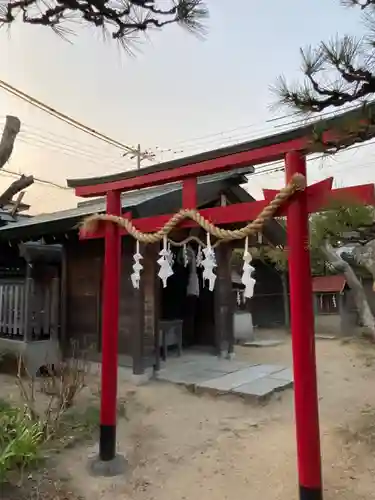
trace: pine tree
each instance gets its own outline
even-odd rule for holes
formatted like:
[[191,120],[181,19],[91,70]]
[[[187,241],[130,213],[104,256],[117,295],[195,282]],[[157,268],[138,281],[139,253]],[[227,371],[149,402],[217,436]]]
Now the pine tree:
[[289,84],[284,77],[280,77],[275,89],[281,103],[291,106],[303,112],[320,112],[332,107],[336,108],[353,103],[371,100],[375,91],[375,69],[374,65],[375,47],[375,0],[341,0],[342,7],[362,9],[363,14],[364,36],[360,39],[347,35],[335,38],[327,42],[322,41],[317,47],[313,48],[300,49],[302,60],[302,69],[304,76],[304,82],[294,87]]
[[203,0],[70,0],[51,0],[47,2],[43,0],[2,0],[0,4],[0,25],[10,25],[19,19],[24,23],[52,28],[56,33],[65,38],[74,32],[68,25],[80,21],[103,30],[103,33],[120,42],[128,51],[132,51],[132,43],[138,40],[138,35],[147,33],[153,29],[160,29],[170,24],[178,24],[198,36],[203,36],[206,32],[204,20],[208,18],[208,10]]

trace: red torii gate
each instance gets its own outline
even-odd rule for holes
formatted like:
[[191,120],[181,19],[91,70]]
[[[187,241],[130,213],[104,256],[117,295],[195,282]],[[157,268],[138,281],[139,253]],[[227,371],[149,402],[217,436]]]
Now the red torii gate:
[[[301,500],[322,500],[321,462],[315,352],[314,323],[310,261],[308,245],[308,214],[318,210],[333,197],[355,199],[365,204],[375,205],[374,185],[370,184],[331,191],[332,182],[332,177],[307,188],[297,194],[278,211],[277,215],[286,215],[289,252],[289,268],[291,299],[291,321],[297,449],[299,484],[299,495]],[[306,177],[306,155],[312,146],[306,129],[299,129],[293,138],[284,133],[276,138],[267,138],[268,145],[238,145],[239,152],[229,152],[227,147],[214,152],[216,156],[198,161],[196,156],[179,161],[181,165],[171,162],[114,177],[109,176],[98,179],[70,180],[67,185],[75,188],[76,195],[81,197],[106,196],[107,214],[122,216],[120,196],[122,192],[179,181],[182,181],[182,208],[197,208],[197,177],[285,158],[286,179],[287,183],[296,173]],[[119,298],[121,247],[121,236],[126,233],[115,224],[107,223],[91,234],[81,232],[81,238],[105,238],[102,315],[102,379],[99,460],[107,464],[116,458],[116,426]],[[200,210],[200,214],[215,224],[222,225],[253,220],[274,196],[275,191],[265,190],[265,200]],[[136,228],[143,232],[155,232],[170,219],[171,214],[133,220]],[[196,225],[190,220],[184,220],[180,227],[186,227]],[[325,132],[325,139],[332,137],[332,133]]]

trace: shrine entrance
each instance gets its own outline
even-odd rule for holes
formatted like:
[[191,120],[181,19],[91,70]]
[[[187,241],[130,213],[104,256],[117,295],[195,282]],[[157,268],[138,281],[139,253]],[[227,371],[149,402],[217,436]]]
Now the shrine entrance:
[[[289,274],[291,301],[291,321],[299,492],[300,500],[321,500],[323,496],[321,469],[318,398],[315,351],[314,319],[309,248],[308,214],[324,209],[333,198],[345,196],[370,205],[375,205],[374,185],[362,186],[332,191],[332,178],[308,187],[306,176],[306,155],[316,150],[316,141],[321,150],[331,150],[333,144],[353,142],[350,132],[338,131],[336,117],[330,120],[273,136],[146,168],[141,171],[129,172],[101,178],[70,181],[69,186],[75,188],[76,196],[107,196],[107,214],[92,216],[85,221],[81,234],[82,238],[105,238],[105,250],[102,315],[102,357],[101,418],[98,468],[108,474],[117,458],[116,449],[118,312],[121,250],[121,234],[130,234],[135,240],[133,271],[131,278],[135,289],[139,289],[142,278],[142,256],[140,244],[161,246],[157,263],[159,267],[158,275],[165,288],[173,272],[171,254],[168,243],[170,232],[177,227],[201,227],[206,234],[206,240],[199,243],[204,254],[203,275],[210,293],[214,291],[216,279],[219,283],[229,272],[230,241],[243,241],[243,280],[246,298],[252,297],[254,285],[249,247],[249,237],[263,231],[264,223],[274,217],[286,215],[287,221]],[[264,190],[265,200],[197,210],[197,177],[270,162],[280,160],[285,161],[286,185],[279,192]],[[174,214],[131,220],[131,214],[122,215],[120,197],[121,192],[157,185],[163,185],[172,182],[183,182],[182,209]],[[226,319],[231,300],[228,289],[219,286],[215,298],[219,305],[217,309]],[[222,343],[231,327],[227,319],[222,322],[218,315],[216,347],[220,356]],[[356,109],[345,115],[363,125],[367,118]],[[229,230],[223,226],[244,224],[239,229]],[[228,343],[228,354],[234,348]]]
[[195,258],[197,250],[192,244],[188,248],[189,256],[188,263],[184,262],[182,248],[173,248],[173,274],[168,280],[168,286],[164,288],[160,281],[160,315],[159,322],[162,330],[170,324],[172,330],[175,323],[177,331],[173,330],[167,340],[168,348],[174,351],[178,350],[179,340],[176,336],[181,335],[180,341],[184,350],[200,348],[212,353],[215,347],[214,295],[204,285],[202,268],[196,265]]

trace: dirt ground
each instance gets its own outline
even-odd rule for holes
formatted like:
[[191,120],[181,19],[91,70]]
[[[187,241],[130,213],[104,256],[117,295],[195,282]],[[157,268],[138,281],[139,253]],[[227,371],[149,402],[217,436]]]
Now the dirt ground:
[[[64,478],[70,478],[68,487],[87,500],[195,500],[200,497],[209,500],[238,500],[242,498],[272,500],[297,498],[296,459],[292,389],[280,394],[263,406],[246,403],[237,398],[216,398],[206,395],[197,396],[172,385],[154,382],[146,386],[135,388],[123,383],[119,386],[120,397],[125,399],[125,417],[119,419],[118,434],[119,449],[127,454],[129,465],[125,476],[112,479],[91,478],[86,471],[87,458],[94,450],[88,449],[87,445],[65,450],[58,459],[58,474]],[[323,467],[325,500],[375,500],[374,476],[375,472],[375,347],[363,342],[342,342],[335,340],[317,340]],[[283,345],[270,348],[237,348],[237,358],[253,362],[291,365],[291,347],[288,339]],[[97,392],[98,380],[91,379],[90,392]],[[10,390],[6,383],[0,386],[0,393]],[[81,395],[82,401],[90,395],[88,390]]]

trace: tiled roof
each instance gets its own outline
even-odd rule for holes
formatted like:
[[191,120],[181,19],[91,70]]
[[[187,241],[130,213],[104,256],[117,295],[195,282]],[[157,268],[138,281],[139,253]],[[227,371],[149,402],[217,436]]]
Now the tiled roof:
[[342,293],[346,284],[345,276],[341,275],[331,275],[329,276],[322,276],[313,278],[313,293]]

